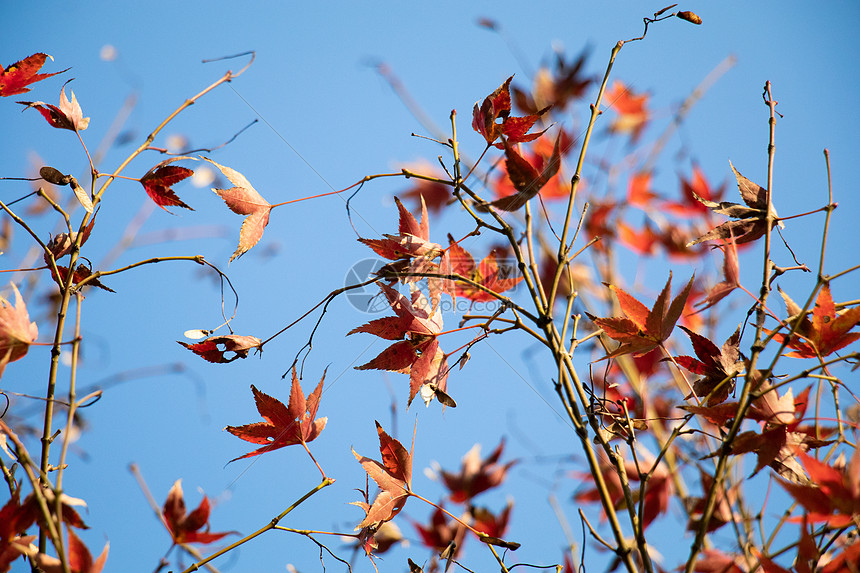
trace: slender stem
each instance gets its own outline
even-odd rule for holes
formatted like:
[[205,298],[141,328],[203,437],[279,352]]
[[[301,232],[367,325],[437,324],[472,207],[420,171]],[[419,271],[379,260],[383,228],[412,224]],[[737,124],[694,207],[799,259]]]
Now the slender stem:
[[194,571],[198,571],[200,567],[253,539],[274,528],[278,525],[279,521],[309,498],[324,488],[332,484],[335,480],[331,478],[324,478],[320,483],[275,517],[267,524],[253,533],[239,540],[203,559],[195,563],[183,571],[183,573],[190,573]]
[[[693,573],[697,557],[702,548],[710,520],[716,505],[718,491],[722,488],[728,469],[728,464],[731,445],[740,430],[741,425],[752,402],[752,396],[754,391],[772,369],[773,364],[763,376],[757,376],[757,362],[763,349],[762,343],[766,304],[770,289],[770,282],[772,267],[770,252],[772,229],[775,219],[773,209],[773,170],[775,153],[776,101],[772,99],[771,84],[767,81],[764,90],[765,102],[769,109],[769,127],[766,223],[762,284],[757,313],[755,336],[751,351],[751,356],[738,404],[738,410],[731,427],[722,442],[714,474],[714,483],[707,496],[703,513],[685,568],[685,573]],[[779,356],[781,351],[778,351],[774,359],[774,365]]]

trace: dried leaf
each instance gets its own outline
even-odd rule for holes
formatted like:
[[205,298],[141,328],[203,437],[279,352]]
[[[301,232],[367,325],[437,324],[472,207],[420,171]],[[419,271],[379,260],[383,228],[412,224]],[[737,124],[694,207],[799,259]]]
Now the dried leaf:
[[259,242],[268,223],[272,205],[259,194],[241,173],[207,158],[203,156],[203,159],[215,165],[234,186],[229,189],[213,189],[233,212],[242,215],[247,215],[241,227],[238,246],[229,260],[232,261],[241,256]]
[[366,509],[366,516],[355,529],[359,530],[367,528],[376,529],[383,523],[392,519],[401,511],[410,494],[412,471],[412,454],[406,451],[400,442],[388,435],[377,421],[376,424],[380,444],[381,462],[362,456],[352,450],[354,455],[370,478],[374,480],[381,490],[373,502]]
[[[177,342],[209,362],[218,363],[226,363],[231,362],[239,358],[247,358],[249,351],[260,346],[261,340],[255,336],[237,335],[225,335],[213,336],[195,344],[190,344],[180,341]],[[235,353],[232,357],[228,358],[224,355],[229,352]]]

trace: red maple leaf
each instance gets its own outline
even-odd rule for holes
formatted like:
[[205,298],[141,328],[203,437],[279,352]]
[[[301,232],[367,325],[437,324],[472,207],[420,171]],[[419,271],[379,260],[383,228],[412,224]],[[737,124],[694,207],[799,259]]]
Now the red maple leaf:
[[527,201],[536,196],[540,191],[558,172],[560,165],[560,156],[559,145],[561,134],[556,140],[552,153],[548,158],[542,158],[542,165],[536,169],[529,161],[524,158],[505,140],[504,145],[506,160],[505,164],[507,175],[517,193],[496,200],[490,203],[491,206],[504,211],[516,211],[525,205]]
[[254,456],[288,446],[300,444],[305,445],[317,438],[327,423],[327,418],[316,418],[325,377],[324,373],[315,390],[306,398],[302,390],[294,367],[292,374],[292,385],[288,406],[251,386],[257,409],[265,421],[236,427],[229,426],[225,428],[228,432],[246,441],[257,444],[263,444],[263,447],[233,459],[233,461]]
[[38,514],[38,508],[33,504],[20,504],[17,490],[10,499],[0,510],[0,571],[9,571],[13,562],[29,551],[29,545],[37,536],[25,536],[24,534],[34,523]]
[[584,227],[586,235],[589,241],[599,237],[600,241],[594,243],[593,248],[602,251],[606,250],[606,241],[615,237],[616,234],[614,222],[610,220],[613,211],[618,204],[613,201],[604,201],[596,200],[591,202],[589,211],[588,211]]
[[[756,453],[757,463],[752,475],[769,465],[777,474],[794,483],[808,484],[809,480],[796,458],[799,453],[827,445],[833,442],[822,438],[832,434],[834,430],[829,428],[801,426],[808,403],[809,386],[795,398],[790,388],[781,397],[767,380],[757,385],[757,395],[747,413],[747,418],[758,421],[762,424],[762,432],[748,431],[738,434],[730,445],[732,454]],[[701,415],[714,424],[723,425],[737,416],[738,403],[733,402],[710,406],[681,406],[682,409]]]
[[641,256],[651,256],[656,254],[657,248],[660,244],[660,234],[655,231],[647,221],[645,223],[641,229],[635,229],[623,221],[619,221],[616,225],[618,241],[631,250]]
[[801,308],[785,293],[780,288],[780,293],[785,301],[789,316],[786,322],[792,324],[799,319],[800,323],[794,334],[790,337],[786,334],[775,334],[774,339],[794,350],[785,356],[800,358],[808,358],[825,357],[860,338],[860,333],[849,333],[860,321],[860,305],[837,314],[831,293],[829,283],[825,283],[819,292],[812,315],[811,322],[806,315],[800,316]]
[[[249,351],[260,346],[262,340],[252,336],[229,334],[209,337],[199,343],[189,344],[181,341],[177,342],[209,362],[216,363],[228,363],[240,358],[247,358]],[[229,352],[235,353],[230,358],[225,355]]]
[[693,385],[694,392],[698,396],[707,397],[706,406],[713,406],[723,402],[727,399],[729,394],[734,388],[734,378],[744,370],[745,366],[739,349],[740,333],[740,328],[719,348],[708,339],[684,327],[680,326],[688,335],[692,343],[696,358],[688,356],[678,356],[674,358],[676,362],[691,372],[702,376]]
[[68,70],[68,68],[59,72],[44,74],[37,73],[42,67],[49,56],[43,53],[36,53],[5,68],[0,75],[0,97],[6,97],[29,92],[31,88],[25,87],[31,84]]
[[[671,477],[664,464],[659,464],[650,475],[644,494],[643,517],[643,526],[647,528],[658,516],[668,510],[668,504],[674,492],[674,488]],[[607,461],[600,459],[600,471],[611,499],[617,507],[625,507],[625,499],[622,485],[616,467]],[[576,502],[595,502],[601,500],[601,494],[596,486],[583,489],[573,496]],[[624,469],[628,481],[633,482],[640,481],[642,475],[639,471],[639,466],[631,461],[624,463]],[[585,480],[593,482],[593,475],[582,472],[581,477]],[[641,490],[633,493],[635,499],[639,498],[642,494]]]
[[[187,513],[180,479],[175,482],[169,492],[162,510],[164,522],[170,534],[174,544],[195,543],[208,544],[216,541],[233,532],[210,533],[208,524],[210,509],[208,497],[204,495],[198,507],[192,513]],[[204,532],[199,530],[205,526]]]
[[[94,274],[92,270],[82,263],[77,266],[72,274],[72,285],[77,285],[85,279],[89,279]],[[52,278],[62,287],[65,283],[68,277],[69,271],[67,267],[61,265],[57,265],[58,275],[51,270]],[[85,286],[93,286],[112,293],[116,292],[102,283],[96,278],[92,278],[86,282]]]
[[176,206],[192,210],[194,210],[181,200],[171,188],[175,184],[195,174],[191,169],[183,167],[170,165],[171,163],[185,158],[182,157],[174,157],[161,162],[148,171],[140,180],[147,194],[158,206],[167,211],[166,206]]
[[807,518],[811,523],[826,522],[830,527],[837,528],[852,526],[860,516],[860,450],[855,449],[849,463],[840,469],[822,462],[802,452],[798,454],[810,478],[810,482],[803,484],[780,481],[781,484],[807,512]]
[[716,549],[705,549],[700,553],[693,570],[696,573],[745,573],[748,569],[748,565],[743,555],[728,555]]
[[215,165],[234,186],[229,189],[213,189],[213,191],[221,197],[230,210],[237,214],[246,215],[240,230],[239,241],[236,249],[229,259],[231,261],[241,256],[259,242],[268,223],[271,210],[273,206],[261,196],[241,173],[230,168],[219,164],[210,159],[202,158]]
[[[487,142],[487,146],[493,145],[498,138],[503,136],[506,142],[515,143],[533,141],[542,135],[543,131],[531,134],[527,133],[541,116],[548,111],[549,107],[539,110],[534,114],[522,117],[510,117],[511,105],[510,86],[513,76],[511,76],[498,88],[491,94],[485,98],[481,104],[475,103],[473,110],[472,128],[484,137]],[[504,148],[504,143],[494,145],[500,149]]]
[[[527,146],[520,146],[521,156],[538,172],[544,169],[553,153],[556,143],[546,138],[542,138]],[[565,199],[570,197],[570,185],[558,173],[552,176],[540,189],[539,194],[543,200]],[[491,189],[497,198],[501,198],[516,194],[518,190],[514,185],[508,173],[506,162],[500,162],[496,169],[498,174]],[[559,156],[564,155],[565,150],[572,149],[572,138],[563,130],[559,130]],[[584,189],[584,181],[580,181],[579,190]]]
[[375,530],[383,523],[392,519],[400,512],[411,493],[412,461],[412,452],[407,452],[400,442],[388,435],[377,421],[376,424],[380,444],[381,462],[359,455],[353,448],[352,452],[370,478],[374,480],[381,490],[372,503],[353,502],[366,511],[366,516],[354,530],[366,529]]
[[10,282],[14,295],[15,301],[14,305],[8,300],[0,295],[0,376],[7,363],[18,360],[27,354],[29,347],[38,338],[38,329],[36,323],[30,321],[26,306],[20,293],[14,284]]
[[510,499],[504,509],[498,515],[483,507],[474,507],[470,508],[470,512],[474,520],[473,527],[477,530],[493,538],[499,539],[505,536],[513,504]]
[[593,77],[585,77],[583,69],[589,52],[586,47],[571,63],[566,62],[562,53],[557,53],[554,69],[550,71],[549,67],[541,67],[535,75],[533,86],[530,94],[515,86],[512,87],[514,101],[520,109],[531,114],[536,114],[547,106],[551,106],[559,111],[563,111],[570,101],[581,98],[594,79]]
[[392,288],[380,283],[379,285],[396,315],[377,319],[351,330],[348,335],[362,332],[376,335],[383,339],[396,341],[368,363],[355,368],[361,370],[372,369],[398,372],[410,375],[409,405],[419,392],[427,405],[435,397],[444,405],[456,406],[446,392],[448,372],[447,357],[439,347],[437,336],[442,330],[442,316],[430,304],[420,290],[412,288],[411,301]]
[[698,165],[694,165],[692,171],[692,177],[689,181],[681,175],[681,190],[682,196],[680,201],[667,201],[660,207],[679,217],[702,217],[710,212],[707,206],[700,202],[696,197],[711,201],[720,201],[725,189],[725,183],[715,190],[711,187]]
[[636,173],[631,176],[628,182],[627,202],[631,205],[638,207],[644,210],[648,210],[653,208],[652,202],[659,196],[651,189],[651,173],[646,171]]
[[723,246],[724,256],[723,270],[724,280],[718,283],[709,290],[705,298],[701,301],[697,303],[698,312],[708,309],[727,296],[735,289],[740,286],[739,279],[739,267],[736,242],[732,236],[730,239],[725,241]]
[[441,479],[449,491],[451,501],[458,503],[469,503],[474,497],[483,492],[498,486],[504,481],[508,471],[517,461],[513,460],[503,464],[498,463],[504,448],[505,442],[503,438],[499,444],[489,456],[481,461],[480,456],[480,444],[475,444],[463,458],[459,473],[454,474],[441,470]]
[[[516,286],[524,277],[508,276],[512,274],[510,266],[500,268],[495,250],[491,251],[477,266],[472,256],[449,236],[450,245],[443,255],[439,265],[439,273],[447,275],[455,274],[469,279],[493,292],[502,293]],[[453,298],[459,296],[475,302],[485,302],[497,299],[493,295],[470,284],[454,280],[444,279],[441,287]]]
[[381,257],[394,261],[402,260],[410,264],[409,259],[417,259],[411,266],[416,270],[426,267],[427,263],[442,252],[441,246],[429,240],[429,219],[426,205],[421,198],[421,220],[417,220],[403,205],[401,201],[395,197],[395,202],[399,212],[399,224],[398,235],[385,234],[382,239],[369,239],[359,238],[358,241],[368,246]]
[[[90,552],[80,539],[75,535],[72,529],[68,528],[68,549],[67,562],[72,573],[99,573],[103,570],[109,551],[109,543],[107,543],[98,558],[94,562]],[[39,553],[34,558],[40,570],[46,573],[60,573],[64,571],[60,559]]]
[[73,91],[70,89],[71,97],[71,101],[66,97],[64,85],[61,91],[59,103],[59,107],[39,101],[33,102],[19,101],[18,103],[26,106],[26,108],[34,108],[42,115],[51,126],[60,129],[64,129],[76,132],[86,130],[91,118],[85,117]]
[[413,521],[413,525],[419,534],[422,542],[425,546],[437,552],[441,552],[454,543],[454,549],[453,556],[455,557],[461,550],[465,536],[466,530],[459,522],[449,518],[447,514],[443,512],[443,506],[439,505],[431,515],[429,524],[425,525]]
[[619,116],[610,124],[610,131],[614,133],[629,133],[631,143],[635,143],[640,137],[650,118],[650,112],[645,108],[649,97],[648,93],[642,94],[636,94],[621,81],[616,80],[612,86],[603,96],[607,106],[615,111]]
[[619,288],[612,285],[606,285],[616,293],[624,317],[597,318],[592,315],[588,315],[597,326],[603,329],[607,335],[622,344],[603,359],[630,353],[641,355],[661,346],[670,335],[681,314],[693,283],[693,276],[683,290],[669,304],[672,274],[670,273],[667,283],[655,302],[653,308],[649,309],[643,304]]

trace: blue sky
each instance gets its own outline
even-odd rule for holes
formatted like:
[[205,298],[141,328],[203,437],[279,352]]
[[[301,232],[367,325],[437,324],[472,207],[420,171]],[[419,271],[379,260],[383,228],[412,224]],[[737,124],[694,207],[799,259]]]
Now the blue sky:
[[[200,61],[255,49],[256,61],[242,77],[202,98],[162,134],[187,136],[194,147],[217,146],[255,119],[261,120],[211,158],[242,172],[271,203],[327,192],[422,158],[431,162],[445,150],[410,133],[427,133],[373,67],[381,61],[389,66],[432,120],[447,132],[449,111],[456,108],[463,152],[477,157],[483,140],[469,128],[471,107],[513,73],[522,84],[558,48],[570,57],[590,45],[589,71],[601,75],[614,42],[641,34],[643,17],[663,7],[640,2],[424,3],[401,2],[306,4],[64,2],[4,11],[3,66],[39,51],[53,55],[44,71],[72,70],[36,85],[23,98],[55,103],[66,78],[91,121],[84,140],[94,150],[131,93],[137,101],[122,129],[133,143],[108,150],[103,169],[117,165],[171,110],[244,59],[204,64]],[[312,322],[303,323],[267,345],[264,355],[222,366],[205,364],[176,344],[185,330],[220,324],[220,296],[215,284],[191,264],[167,263],[104,280],[117,294],[89,292],[84,310],[83,386],[117,381],[85,416],[91,430],[80,437],[66,480],[67,492],[90,502],[84,541],[95,551],[110,539],[108,570],[151,570],[170,544],[126,467],[137,462],[159,503],[177,478],[182,478],[189,506],[197,506],[200,487],[214,500],[212,530],[254,531],[317,483],[316,469],[297,447],[224,466],[227,461],[251,449],[221,428],[257,421],[249,384],[287,401],[290,386],[280,378],[308,337]],[[828,273],[856,264],[858,152],[857,28],[860,10],[855,2],[835,2],[816,12],[806,3],[693,2],[679,6],[702,15],[702,27],[673,20],[653,26],[645,41],[625,45],[612,74],[638,91],[651,92],[656,125],[665,125],[678,103],[718,64],[732,54],[738,61],[699,101],[658,165],[654,186],[668,194],[677,192],[677,171],[696,162],[713,182],[729,181],[728,200],[734,200],[729,160],[747,177],[763,184],[766,178],[767,111],[760,98],[764,81],[771,81],[782,115],[777,132],[775,195],[780,215],[810,211],[826,202],[825,146],[830,149],[837,208]],[[569,475],[574,435],[558,415],[547,368],[526,340],[498,338],[476,351],[466,369],[451,376],[458,409],[405,407],[405,376],[354,371],[382,348],[371,336],[342,336],[369,317],[336,300],[322,323],[304,371],[306,390],[329,368],[321,412],[330,422],[313,452],[338,483],[293,514],[287,526],[350,531],[361,513],[349,504],[365,481],[348,448],[371,456],[377,451],[374,418],[406,440],[417,417],[416,490],[435,500],[442,489],[420,473],[435,460],[452,471],[475,442],[488,452],[507,435],[506,459],[521,458],[505,487],[480,500],[498,511],[509,494],[516,498],[510,537],[523,543],[517,561],[548,564],[560,559],[565,537],[546,499],[556,494],[572,523],[577,519],[569,497],[578,485]],[[184,184],[176,190],[196,211],[155,212],[143,222],[141,243],[121,253],[116,265],[154,256],[201,254],[228,272],[241,297],[235,331],[267,338],[343,284],[350,267],[372,254],[356,242],[340,197],[333,196],[277,209],[259,246],[227,267],[241,223],[209,189]],[[0,108],[0,176],[26,176],[33,153],[64,172],[83,173],[84,160],[73,134],[52,130],[36,113],[4,100]],[[319,567],[316,548],[304,539],[271,531],[215,565],[224,570],[284,571],[286,562],[306,571]],[[118,182],[102,207],[87,255],[97,266],[148,202],[137,182]],[[402,180],[370,182],[352,204],[359,233],[369,238],[397,230],[393,196],[409,186]],[[6,369],[0,388],[42,395],[49,350],[35,347],[27,358]],[[822,216],[791,228],[792,246],[800,259],[815,263]],[[632,258],[625,282],[659,289],[666,277],[664,263],[640,264]],[[470,228],[455,211],[431,220],[431,239],[440,242]],[[404,570],[406,555],[425,557],[407,520],[398,523],[413,543],[408,552],[387,558],[383,570]],[[27,247],[25,233],[17,230],[14,248],[0,259],[3,269],[15,268]],[[125,174],[139,176],[162,158],[153,154],[136,160]],[[486,556],[477,543],[467,545],[466,561],[480,570]],[[833,286],[837,300],[858,298],[850,278]],[[25,184],[3,182],[3,200],[28,192]],[[478,17],[490,17],[502,26],[501,36],[476,25]],[[430,511],[411,500],[405,512],[420,522]],[[809,289],[815,278],[787,278],[784,284]],[[606,556],[590,553],[588,562],[601,571]],[[680,164],[671,157],[684,144],[690,144]],[[593,157],[614,151],[598,140]],[[749,284],[756,284],[757,263],[749,263]],[[571,111],[571,121],[584,121],[585,108]],[[47,322],[40,322],[41,341],[51,336]],[[105,45],[114,47],[116,59],[103,59]],[[665,555],[671,568],[684,553]],[[54,228],[40,221],[46,237]]]

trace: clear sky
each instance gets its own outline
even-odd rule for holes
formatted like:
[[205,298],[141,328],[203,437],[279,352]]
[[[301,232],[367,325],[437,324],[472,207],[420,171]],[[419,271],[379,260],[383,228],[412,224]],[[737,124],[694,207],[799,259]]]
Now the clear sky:
[[[167,135],[186,136],[194,148],[218,146],[255,119],[260,121],[210,157],[241,172],[272,203],[320,194],[421,159],[434,163],[444,149],[409,133],[429,134],[375,69],[385,62],[432,121],[447,133],[449,112],[456,108],[463,152],[477,158],[484,141],[470,129],[471,107],[513,73],[522,84],[559,49],[570,58],[590,45],[589,71],[601,75],[614,42],[641,34],[643,18],[664,6],[639,2],[444,2],[77,2],[3,5],[2,66],[39,51],[53,56],[44,71],[72,70],[33,86],[33,92],[0,101],[0,176],[26,176],[34,161],[83,175],[86,161],[73,134],[52,129],[33,111],[24,112],[11,99],[56,101],[66,78],[91,122],[83,138],[94,151],[132,95],[136,101],[121,129],[123,143],[108,150],[101,166],[110,171],[175,107],[245,59],[204,64],[200,61],[255,49],[256,61],[242,77],[202,98],[161,135],[154,145],[168,145]],[[104,280],[117,294],[90,290],[83,313],[84,343],[79,385],[108,387],[101,401],[83,413],[89,429],[75,444],[65,490],[89,502],[84,540],[96,554],[107,538],[112,544],[107,571],[152,571],[170,543],[127,468],[137,462],[159,504],[175,480],[182,478],[188,505],[196,507],[202,490],[213,499],[212,530],[254,531],[319,482],[317,471],[300,448],[291,448],[224,466],[227,461],[253,449],[221,429],[257,421],[249,384],[286,401],[290,386],[280,378],[308,337],[313,322],[304,322],[267,345],[264,355],[226,365],[206,364],[175,343],[188,328],[211,328],[221,323],[218,285],[191,263],[167,263]],[[735,200],[728,160],[757,183],[766,181],[767,111],[761,96],[764,81],[771,81],[779,106],[774,199],[781,215],[809,211],[826,203],[825,146],[831,153],[837,209],[829,272],[858,263],[856,221],[860,218],[858,81],[860,4],[834,1],[817,11],[808,3],[693,2],[678,7],[699,13],[702,27],[674,20],[654,26],[645,41],[625,45],[612,74],[636,91],[650,92],[656,127],[644,136],[653,141],[679,104],[702,79],[730,55],[738,60],[698,102],[656,169],[655,186],[666,194],[677,193],[677,171],[698,164],[712,182],[729,181],[728,200]],[[421,473],[435,461],[454,471],[475,442],[488,452],[506,435],[505,460],[520,458],[506,485],[480,501],[497,510],[515,496],[511,538],[523,543],[517,560],[548,565],[560,559],[565,536],[546,499],[555,494],[582,542],[571,495],[576,490],[574,434],[558,415],[548,368],[529,341],[498,338],[474,350],[472,361],[448,383],[460,406],[444,412],[415,403],[407,412],[405,376],[353,370],[383,348],[369,336],[343,336],[369,317],[339,299],[324,318],[305,366],[306,391],[329,369],[320,414],[330,419],[313,452],[337,483],[293,514],[285,526],[350,531],[361,517],[354,488],[364,487],[364,475],[349,450],[377,454],[375,418],[407,443],[416,419],[415,490],[435,499],[443,490]],[[138,183],[119,182],[101,208],[87,255],[98,267],[137,217],[145,217],[137,242],[109,265],[116,266],[155,256],[200,254],[227,271],[241,297],[234,330],[267,339],[344,283],[350,268],[373,255],[356,241],[340,197],[334,196],[276,209],[260,245],[228,266],[241,223],[208,188],[183,183],[176,191],[196,211],[152,212]],[[222,571],[284,571],[288,562],[305,572],[319,568],[317,548],[304,538],[272,531],[216,564]],[[409,187],[402,179],[368,183],[351,205],[357,230],[366,238],[397,231],[393,196]],[[0,389],[43,395],[49,349],[33,348],[26,359],[7,368]],[[792,244],[800,260],[816,261],[821,217],[793,229]],[[413,547],[386,558],[383,570],[405,570],[405,559],[427,557],[407,519],[397,520]],[[445,244],[445,233],[469,232],[469,224],[454,210],[431,220],[431,239]],[[659,288],[666,276],[664,262],[648,268],[634,261],[624,281]],[[17,229],[13,246],[0,260],[3,270],[17,267],[27,247],[25,233]],[[125,173],[138,177],[163,158],[154,154],[139,157]],[[465,548],[477,571],[490,564],[477,542]],[[30,191],[26,183],[2,182],[3,201]],[[422,522],[430,510],[411,500],[403,514]],[[858,298],[847,280],[833,287],[835,299]],[[481,16],[497,21],[501,35],[476,25]],[[569,125],[582,125],[587,108],[571,110]],[[597,139],[594,158],[619,152]],[[587,563],[602,571],[606,556],[589,552]],[[40,340],[50,340],[49,322],[40,322]],[[38,223],[45,237],[55,230],[47,219]],[[686,552],[665,556],[671,569]],[[678,162],[671,156],[684,145],[687,155]],[[675,275],[686,279],[691,270],[682,264]],[[367,571],[370,564],[358,559],[356,571]],[[814,277],[794,282],[809,289]],[[329,546],[349,556],[338,540]]]

